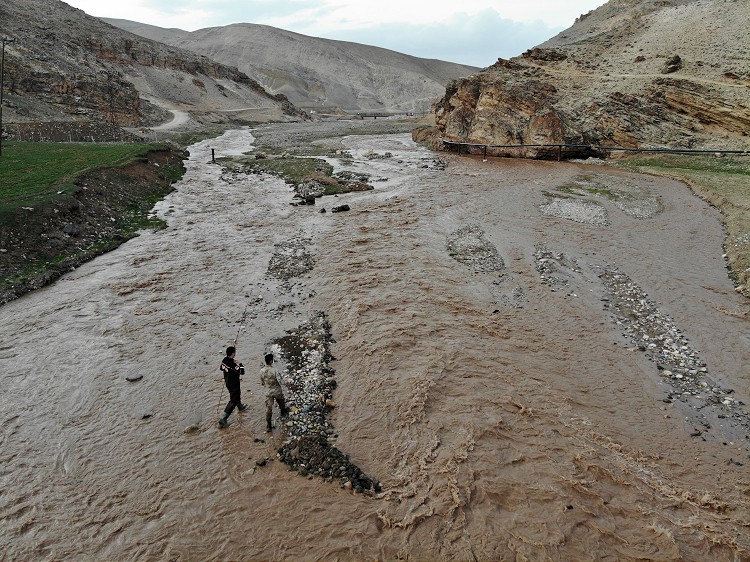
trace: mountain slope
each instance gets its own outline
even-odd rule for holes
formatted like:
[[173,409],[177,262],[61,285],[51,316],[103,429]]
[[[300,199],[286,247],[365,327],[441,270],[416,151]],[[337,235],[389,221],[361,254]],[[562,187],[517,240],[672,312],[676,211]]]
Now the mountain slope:
[[272,92],[284,94],[299,107],[324,110],[339,108],[346,110],[429,111],[432,103],[443,94],[446,85],[450,80],[476,72],[477,68],[438,60],[424,59],[373,46],[311,37],[267,26],[244,23],[203,29],[192,32],[160,28],[123,20],[105,19],[111,23],[129,31],[199,53],[226,64],[234,66],[256,79]]
[[179,109],[214,120],[224,120],[237,108],[262,107],[269,119],[298,118],[298,111],[282,96],[272,96],[256,82],[240,71],[189,51],[155,42],[114,27],[58,0],[4,0],[0,6],[0,34],[16,41],[6,46],[5,71],[6,103],[4,118],[5,122],[92,119],[102,119],[122,125],[147,125],[165,120],[164,108]]
[[448,139],[494,144],[545,143],[571,143],[634,146],[674,146],[688,148],[746,148],[750,146],[750,30],[750,2],[733,0],[613,0],[578,19],[572,27],[524,55],[508,61],[501,60],[480,74],[450,84],[437,108],[436,119],[441,134]]

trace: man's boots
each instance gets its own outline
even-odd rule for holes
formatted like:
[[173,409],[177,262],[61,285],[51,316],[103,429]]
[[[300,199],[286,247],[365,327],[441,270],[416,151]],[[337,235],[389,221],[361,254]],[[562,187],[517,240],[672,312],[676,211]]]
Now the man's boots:
[[242,404],[242,403],[238,405],[238,409],[239,411],[243,411],[249,407],[245,404]]
[[219,425],[221,428],[225,428],[229,425],[228,422],[228,414],[225,412],[219,420]]
[[266,432],[272,432],[273,428],[272,424],[270,419],[267,419],[267,423]]

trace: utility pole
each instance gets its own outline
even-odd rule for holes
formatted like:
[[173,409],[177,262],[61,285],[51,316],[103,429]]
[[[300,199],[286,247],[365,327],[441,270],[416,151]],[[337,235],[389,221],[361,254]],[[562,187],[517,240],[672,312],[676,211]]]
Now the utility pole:
[[0,157],[2,154],[2,139],[3,135],[2,120],[3,96],[4,88],[4,61],[5,47],[6,43],[11,43],[16,40],[4,37],[0,39],[1,44],[2,42],[2,54],[0,57]]

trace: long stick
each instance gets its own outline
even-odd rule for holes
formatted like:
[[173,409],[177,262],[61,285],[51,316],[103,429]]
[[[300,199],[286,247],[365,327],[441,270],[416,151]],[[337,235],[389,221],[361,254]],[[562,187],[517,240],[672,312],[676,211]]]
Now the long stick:
[[249,303],[247,303],[242,316],[235,340],[234,341],[234,346],[238,345],[237,344],[240,333],[243,327],[244,329],[244,324],[246,316],[247,309],[249,305]]
[[[242,316],[234,342],[234,346],[236,347],[239,338],[240,332],[244,326],[246,315],[247,309],[250,303],[247,303]],[[222,385],[221,390],[219,401],[218,400],[216,414],[218,415],[223,396],[224,385]]]

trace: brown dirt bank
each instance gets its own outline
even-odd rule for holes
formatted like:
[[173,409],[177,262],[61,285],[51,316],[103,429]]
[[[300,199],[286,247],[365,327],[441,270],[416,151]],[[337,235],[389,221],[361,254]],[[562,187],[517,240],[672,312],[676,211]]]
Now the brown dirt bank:
[[148,226],[158,226],[159,222],[149,221],[148,214],[156,201],[172,191],[172,184],[184,174],[183,160],[186,156],[183,151],[174,148],[148,152],[143,158],[122,167],[102,168],[88,171],[73,181],[78,189],[71,193],[61,193],[55,200],[33,207],[22,207],[13,212],[0,228],[0,305],[50,283],[85,262],[117,247],[127,240],[137,236],[139,229]]

